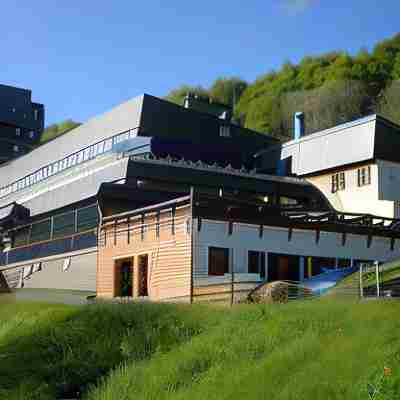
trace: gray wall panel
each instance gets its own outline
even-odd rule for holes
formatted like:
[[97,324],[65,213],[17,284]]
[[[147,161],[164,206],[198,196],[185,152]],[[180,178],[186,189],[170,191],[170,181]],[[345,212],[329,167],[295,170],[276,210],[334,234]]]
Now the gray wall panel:
[[74,290],[95,291],[96,289],[96,273],[97,253],[91,253],[72,257],[71,258],[71,264],[68,270],[63,273],[63,267],[64,259],[55,260],[42,263],[42,270],[33,274],[29,278],[24,280],[24,288],[41,288],[64,289]]
[[140,124],[140,120],[143,96],[139,96],[116,107],[110,111],[100,116],[93,118],[84,124],[57,138],[39,147],[33,151],[15,160],[0,167],[0,179],[2,186],[6,185],[50,163],[60,159],[89,145],[116,134],[130,129],[137,128]]

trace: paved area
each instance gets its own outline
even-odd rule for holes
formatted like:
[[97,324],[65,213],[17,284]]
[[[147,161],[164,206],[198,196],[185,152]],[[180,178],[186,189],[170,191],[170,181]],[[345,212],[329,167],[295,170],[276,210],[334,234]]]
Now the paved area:
[[34,301],[43,302],[55,303],[72,304],[74,305],[85,304],[87,303],[87,296],[94,295],[94,292],[77,291],[67,290],[43,289],[18,289],[10,293],[0,293],[0,302]]

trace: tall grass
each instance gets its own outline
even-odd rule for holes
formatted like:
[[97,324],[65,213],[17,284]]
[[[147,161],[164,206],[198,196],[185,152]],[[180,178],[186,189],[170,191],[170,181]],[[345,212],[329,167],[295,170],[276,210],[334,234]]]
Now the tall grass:
[[400,303],[392,301],[360,303],[322,300],[284,305],[243,305],[230,309],[199,305],[134,304],[89,306],[83,307],[28,304],[0,305],[0,399],[52,399],[79,393],[87,400],[188,399],[192,400],[235,399],[323,400],[340,399],[392,400],[400,398],[400,341],[398,337]]
[[400,307],[397,303],[383,303],[355,304],[322,301],[280,306],[245,306],[228,313],[219,326],[213,328],[206,334],[198,336],[167,354],[157,354],[148,361],[140,364],[126,364],[116,369],[89,393],[88,400],[169,399],[276,399],[283,400],[380,399],[393,400],[400,397],[400,373],[399,369],[400,343],[398,336],[400,322],[397,317]]
[[191,338],[202,331],[202,324],[205,319],[208,325],[213,323],[212,312],[201,307],[194,309],[176,306],[151,304],[107,304],[83,307],[48,305],[42,305],[35,303],[17,303],[0,306],[0,399],[19,398],[24,393],[32,399],[53,399],[57,397],[75,396],[79,393],[85,392],[89,384],[95,383],[97,379],[124,361],[136,362],[150,357],[153,353],[169,351],[172,347]]

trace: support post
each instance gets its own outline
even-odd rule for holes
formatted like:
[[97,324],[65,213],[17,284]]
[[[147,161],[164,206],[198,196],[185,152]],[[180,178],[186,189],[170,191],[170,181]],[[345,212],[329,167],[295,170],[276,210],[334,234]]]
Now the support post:
[[305,257],[301,256],[299,258],[299,279],[301,282],[304,281],[305,277]]
[[116,246],[117,242],[117,223],[118,223],[117,219],[115,219],[114,224],[114,246]]
[[193,303],[194,281],[194,253],[195,255],[194,248],[194,240],[193,236],[194,232],[193,225],[194,211],[193,207],[194,191],[193,185],[190,189],[190,231],[191,239],[190,237],[191,243],[191,253],[190,274],[190,301],[191,305]]
[[375,265],[376,279],[376,297],[379,298],[380,296],[380,291],[379,274],[379,262],[377,261],[375,261]]
[[364,295],[363,288],[363,263],[360,263],[359,272],[359,277],[360,295],[360,299],[363,299]]
[[312,276],[312,257],[307,257],[307,266],[308,274],[308,278],[311,278]]
[[230,262],[231,270],[231,306],[233,306],[234,302],[234,281],[235,277],[234,272],[234,251],[233,247],[231,250],[230,248],[231,257],[229,258]]

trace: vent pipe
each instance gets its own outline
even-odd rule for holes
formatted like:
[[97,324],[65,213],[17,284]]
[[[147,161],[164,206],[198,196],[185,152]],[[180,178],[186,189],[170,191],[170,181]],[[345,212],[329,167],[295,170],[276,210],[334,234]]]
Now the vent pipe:
[[305,132],[304,113],[302,112],[296,112],[294,116],[294,139],[297,140],[304,136]]

